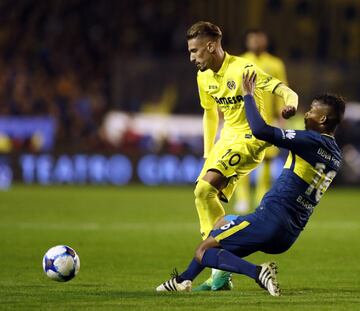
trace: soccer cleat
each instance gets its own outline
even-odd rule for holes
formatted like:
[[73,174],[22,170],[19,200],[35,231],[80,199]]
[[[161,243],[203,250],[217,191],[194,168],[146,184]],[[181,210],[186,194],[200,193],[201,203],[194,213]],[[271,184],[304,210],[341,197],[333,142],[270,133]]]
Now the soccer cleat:
[[169,291],[191,291],[192,287],[192,281],[190,280],[185,280],[181,282],[176,281],[179,277],[177,269],[175,268],[173,272],[171,274],[171,279],[163,283],[156,288],[157,293],[158,292]]
[[193,289],[193,291],[210,291],[212,286],[213,279],[212,276],[209,278],[204,282],[200,285]]
[[158,292],[171,291],[191,291],[192,283],[190,280],[184,280],[183,282],[179,283],[177,282],[175,277],[163,283],[156,288],[157,293]]
[[259,285],[261,287],[266,290],[273,296],[280,296],[280,288],[276,278],[277,271],[277,267],[275,263],[273,262],[268,262],[270,263],[265,263],[259,266],[258,267],[258,275],[256,279],[256,281]]
[[231,273],[229,272],[218,270],[214,273],[211,289],[212,291],[227,290],[231,290],[233,289],[233,285],[231,275]]
[[211,274],[213,275],[200,285],[194,289],[192,290],[195,291],[211,291],[232,290],[233,288],[233,284],[231,278],[231,274],[232,273],[219,270],[217,270]]

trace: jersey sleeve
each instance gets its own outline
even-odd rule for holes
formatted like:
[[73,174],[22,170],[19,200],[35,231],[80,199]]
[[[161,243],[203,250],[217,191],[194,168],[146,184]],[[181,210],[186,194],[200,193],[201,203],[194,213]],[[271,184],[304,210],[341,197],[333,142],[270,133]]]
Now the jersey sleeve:
[[282,83],[281,81],[276,78],[273,77],[266,73],[258,67],[257,66],[252,64],[253,66],[252,65],[253,68],[247,66],[249,66],[250,65],[245,66],[245,72],[248,67],[251,72],[253,70],[255,71],[257,75],[257,79],[256,86],[257,87],[267,92],[272,93],[277,86]]
[[313,148],[315,140],[314,134],[310,131],[306,130],[300,130],[284,129],[273,127],[273,138],[268,141],[276,146],[290,150],[298,154],[301,153],[308,148]]
[[[277,59],[276,74],[274,74],[274,78],[275,77],[281,81],[284,83],[282,84],[288,85],[285,66],[283,62],[279,59]],[[284,99],[279,96],[274,96],[275,113],[277,117],[281,115],[281,112],[285,104],[284,101]]]
[[267,124],[261,116],[256,106],[255,100],[253,96],[249,95],[245,95],[244,98],[246,114],[252,132],[256,138],[266,141],[276,146],[290,150],[296,153],[301,153],[308,148],[313,145],[313,144],[316,139],[314,133],[310,131],[292,130],[284,130]]

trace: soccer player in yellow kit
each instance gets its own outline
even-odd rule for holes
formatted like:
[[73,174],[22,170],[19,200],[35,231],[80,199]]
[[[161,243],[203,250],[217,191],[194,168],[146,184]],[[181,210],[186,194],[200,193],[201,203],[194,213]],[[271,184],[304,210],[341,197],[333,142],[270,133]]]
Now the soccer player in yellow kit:
[[[206,160],[197,181],[194,193],[196,206],[200,222],[201,238],[206,239],[217,220],[226,215],[219,199],[227,202],[231,197],[239,177],[247,175],[253,169],[264,159],[265,149],[269,144],[263,141],[258,140],[253,136],[245,115],[242,86],[242,76],[245,71],[255,71],[257,75],[257,81],[254,96],[260,113],[266,121],[268,120],[264,108],[263,95],[264,91],[276,94],[283,98],[286,104],[282,111],[283,117],[288,118],[295,114],[298,102],[298,95],[290,89],[279,80],[265,73],[246,59],[230,55],[223,50],[221,43],[222,33],[219,27],[209,22],[200,21],[191,26],[187,32],[188,48],[190,55],[190,61],[194,63],[198,69],[197,79],[201,106],[204,110],[203,122],[204,128],[204,156]],[[216,270],[210,279],[200,286],[199,290],[232,289],[231,277],[230,273]],[[224,114],[224,125],[219,140],[214,144],[218,126],[218,108]]]
[[[271,76],[280,80],[285,84],[287,84],[285,66],[281,59],[267,52],[268,44],[268,38],[266,33],[259,29],[252,29],[247,31],[245,38],[246,52],[240,56],[250,61]],[[266,191],[270,189],[272,179],[271,174],[271,161],[279,154],[279,148],[272,146],[266,149],[264,159],[257,178],[255,194],[254,206],[257,206]],[[249,174],[239,179],[235,194],[236,201],[234,207],[235,211],[242,214],[247,212],[251,206],[250,201],[250,181]],[[268,119],[269,124],[276,126],[278,126],[277,121],[279,120],[280,110],[284,103],[281,98],[273,94],[265,92],[263,95],[265,113]]]

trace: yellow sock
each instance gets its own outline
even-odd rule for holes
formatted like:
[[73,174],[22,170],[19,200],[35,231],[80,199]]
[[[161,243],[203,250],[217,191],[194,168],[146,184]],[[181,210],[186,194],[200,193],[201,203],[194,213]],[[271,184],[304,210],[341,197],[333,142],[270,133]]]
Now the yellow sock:
[[194,191],[195,197],[195,206],[196,206],[200,222],[200,230],[202,238],[206,239],[208,235],[219,218],[224,216],[225,212],[222,206],[218,197],[218,190],[209,183],[205,181],[200,179],[197,184]]
[[265,193],[270,189],[272,180],[271,175],[271,162],[269,161],[264,161],[257,182],[255,199],[256,197],[256,204],[257,206],[260,202]]

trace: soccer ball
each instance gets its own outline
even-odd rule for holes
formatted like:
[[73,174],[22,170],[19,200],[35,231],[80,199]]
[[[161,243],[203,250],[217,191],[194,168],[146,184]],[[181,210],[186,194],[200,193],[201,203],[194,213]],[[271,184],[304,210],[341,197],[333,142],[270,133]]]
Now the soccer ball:
[[51,248],[47,251],[43,258],[43,269],[47,276],[51,279],[60,282],[65,282],[70,280],[75,277],[78,272],[80,268],[80,259],[75,250],[68,246],[64,245],[59,245]]

